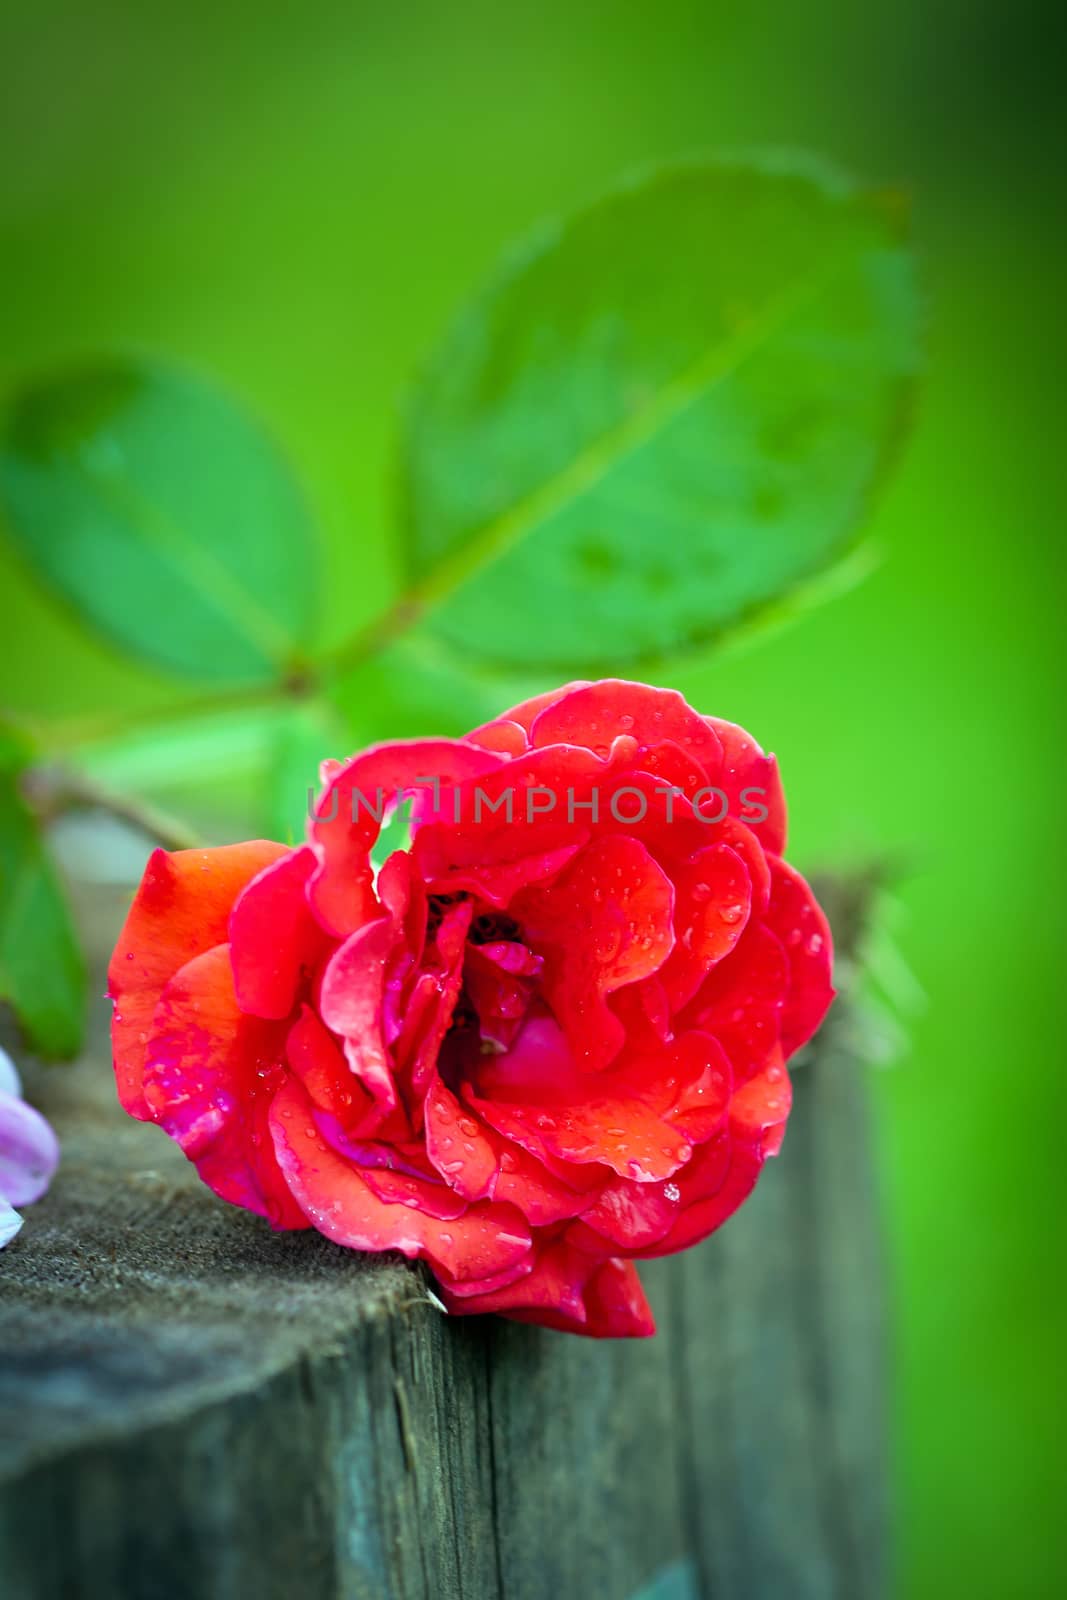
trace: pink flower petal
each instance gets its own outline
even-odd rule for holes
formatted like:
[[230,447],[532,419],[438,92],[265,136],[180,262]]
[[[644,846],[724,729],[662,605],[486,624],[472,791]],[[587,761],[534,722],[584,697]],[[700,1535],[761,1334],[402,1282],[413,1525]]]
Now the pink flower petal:
[[0,1092],[0,1196],[15,1206],[32,1203],[45,1193],[58,1164],[59,1146],[53,1130],[41,1114],[18,1097]]

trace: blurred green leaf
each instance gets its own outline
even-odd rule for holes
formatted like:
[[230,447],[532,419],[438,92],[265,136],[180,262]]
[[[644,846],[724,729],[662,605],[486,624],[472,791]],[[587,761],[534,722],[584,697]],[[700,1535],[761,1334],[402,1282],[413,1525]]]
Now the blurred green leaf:
[[634,181],[540,238],[464,313],[443,343],[414,396],[403,449],[409,579],[414,591],[433,605],[425,626],[470,657],[513,666],[583,672],[660,659],[712,641],[822,570],[847,548],[901,425],[917,356],[917,302],[897,196],[860,191],[839,178],[768,162],[722,161],[684,164]]
[[0,774],[20,771],[28,766],[34,755],[34,744],[24,731],[5,717],[0,716]]
[[156,728],[138,728],[79,749],[76,766],[92,780],[114,791],[134,794],[151,805],[181,815],[207,843],[221,843],[242,833],[257,832],[273,838],[280,813],[276,796],[278,754],[290,723],[300,709],[280,696],[267,704],[206,711]]
[[320,788],[319,768],[324,759],[344,759],[350,752],[341,718],[328,702],[316,700],[293,708],[280,724],[274,739],[267,785],[264,825],[268,837],[290,844],[303,842],[309,810],[308,790],[317,795]]
[[137,728],[79,749],[78,765],[93,777],[111,787],[136,791],[157,799],[207,792],[218,794],[235,784],[262,783],[271,763],[278,738],[292,712],[289,702],[279,700],[263,706],[224,708],[154,727]]
[[389,644],[381,653],[346,672],[330,686],[330,698],[344,719],[352,751],[374,742],[395,738],[460,735],[499,715],[505,708],[549,686],[537,679],[478,674],[475,663],[460,660],[420,629]]
[[19,791],[17,766],[0,767],[0,996],[11,1005],[31,1047],[44,1056],[65,1058],[77,1054],[83,1038],[86,1001],[86,976],[82,956],[66,902],[34,817]]
[[27,388],[15,398],[0,434],[0,510],[16,545],[33,569],[87,621],[126,651],[189,677],[230,685],[263,683],[285,674],[303,655],[318,598],[317,557],[308,510],[288,469],[268,438],[230,400],[198,381],[142,363],[115,359]]

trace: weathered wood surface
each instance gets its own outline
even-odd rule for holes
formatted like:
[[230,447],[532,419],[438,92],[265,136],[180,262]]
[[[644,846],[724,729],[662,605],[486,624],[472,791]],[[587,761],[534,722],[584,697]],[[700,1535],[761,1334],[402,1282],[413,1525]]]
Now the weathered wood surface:
[[[846,1011],[838,1010],[795,1077],[796,1103],[784,1148],[747,1206],[723,1231],[683,1257],[642,1267],[661,1332],[652,1341],[596,1342],[493,1319],[446,1319],[427,1301],[420,1272],[397,1259],[356,1257],[313,1234],[272,1235],[266,1225],[215,1200],[161,1133],[128,1121],[113,1103],[101,1005],[85,1062],[31,1083],[62,1135],[65,1159],[50,1195],[30,1211],[21,1237],[0,1256],[0,1595],[5,1600],[489,1600],[630,1600],[649,1591],[666,1600],[866,1600],[879,1592],[884,1528],[882,1286],[862,1070],[850,1053]],[[835,892],[838,941],[848,944],[858,897]],[[95,916],[105,947],[122,912],[113,902]]]

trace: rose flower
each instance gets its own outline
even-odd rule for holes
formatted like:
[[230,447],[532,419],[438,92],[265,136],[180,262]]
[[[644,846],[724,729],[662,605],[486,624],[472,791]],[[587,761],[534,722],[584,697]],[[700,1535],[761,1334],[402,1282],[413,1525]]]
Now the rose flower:
[[[396,1250],[428,1261],[451,1313],[491,1312],[595,1336],[647,1334],[655,1330],[633,1261],[683,1249],[713,1232],[744,1200],[782,1139],[792,1097],[785,1062],[817,1029],[832,998],[830,930],[805,881],[782,860],[786,814],[775,761],[736,725],[699,715],[675,692],[615,680],[569,686],[521,705],[463,739],[388,743],[325,767],[305,846],[255,842],[210,850],[152,854],[109,969],[119,1099],[133,1116],[160,1124],[220,1197],[264,1215],[276,1229],[314,1227],[334,1241],[364,1251]],[[412,801],[412,841],[375,871],[371,857],[384,817],[405,796]]]

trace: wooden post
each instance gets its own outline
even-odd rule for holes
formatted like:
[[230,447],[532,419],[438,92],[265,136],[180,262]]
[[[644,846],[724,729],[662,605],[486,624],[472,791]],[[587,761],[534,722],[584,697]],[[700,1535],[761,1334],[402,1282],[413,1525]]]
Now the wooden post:
[[[312,1233],[282,1235],[214,1198],[161,1133],[125,1119],[114,1102],[101,1005],[86,1061],[33,1082],[62,1135],[65,1158],[53,1189],[0,1260],[0,1594],[7,1600],[619,1600],[861,1600],[879,1593],[884,1530],[882,1277],[862,1068],[849,1051],[848,1011],[840,1005],[794,1076],[795,1105],[783,1151],[768,1167],[752,1200],[722,1231],[684,1256],[641,1267],[661,1331],[653,1341],[597,1342],[489,1318],[447,1319],[427,1299],[423,1273],[398,1259],[355,1256]],[[822,883],[840,946],[851,946],[862,896]],[[97,905],[98,952],[105,955],[122,910]]]

